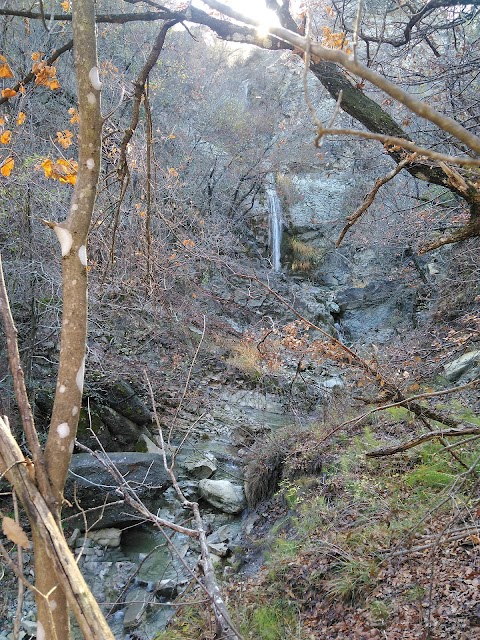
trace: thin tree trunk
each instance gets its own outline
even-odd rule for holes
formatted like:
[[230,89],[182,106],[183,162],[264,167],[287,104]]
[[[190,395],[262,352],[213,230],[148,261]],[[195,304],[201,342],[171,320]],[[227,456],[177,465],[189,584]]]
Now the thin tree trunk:
[[[59,370],[53,412],[45,452],[47,470],[52,485],[55,519],[59,524],[63,498],[63,490],[74,445],[83,393],[87,324],[87,238],[95,200],[100,167],[100,154],[102,121],[100,109],[100,87],[96,49],[94,0],[74,0],[72,8],[72,21],[75,65],[80,119],[78,172],[69,213],[64,223],[46,223],[53,229],[60,243],[62,258],[63,312]],[[38,620],[45,631],[45,638],[69,639],[69,614],[66,595],[59,585],[54,563],[45,546],[42,530],[36,529],[34,535],[36,588],[43,594],[51,594],[48,599],[37,596]]]

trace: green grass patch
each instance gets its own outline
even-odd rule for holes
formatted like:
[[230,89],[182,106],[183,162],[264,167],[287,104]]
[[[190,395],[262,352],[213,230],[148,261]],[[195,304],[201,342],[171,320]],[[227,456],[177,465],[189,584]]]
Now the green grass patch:
[[259,604],[248,613],[245,620],[240,626],[245,638],[251,638],[257,640],[289,640],[294,637],[299,637],[296,633],[298,624],[297,622],[298,614],[292,605],[287,602],[281,600],[277,600],[269,604]]
[[384,410],[384,413],[396,421],[409,421],[414,418],[414,414],[407,409],[401,406],[396,407],[390,407]]
[[418,487],[437,489],[441,489],[450,486],[454,481],[456,476],[451,473],[447,473],[432,466],[422,465],[407,475],[405,481],[408,486],[413,488]]

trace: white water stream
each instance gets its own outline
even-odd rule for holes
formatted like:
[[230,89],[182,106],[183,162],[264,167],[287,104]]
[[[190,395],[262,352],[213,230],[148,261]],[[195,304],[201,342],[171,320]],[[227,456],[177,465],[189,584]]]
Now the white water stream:
[[274,185],[274,181],[272,180],[273,186],[266,189],[269,217],[269,239],[272,265],[275,272],[279,272],[281,269],[281,255],[282,227],[283,225],[281,203]]

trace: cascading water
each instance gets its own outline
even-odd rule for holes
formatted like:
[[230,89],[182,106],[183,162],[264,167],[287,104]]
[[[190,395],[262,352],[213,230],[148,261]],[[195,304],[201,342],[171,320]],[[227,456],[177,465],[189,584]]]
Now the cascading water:
[[281,203],[274,185],[275,185],[273,178],[271,181],[272,186],[268,187],[266,191],[269,214],[269,236],[272,264],[274,272],[279,272],[281,269],[281,251],[282,231],[283,227]]

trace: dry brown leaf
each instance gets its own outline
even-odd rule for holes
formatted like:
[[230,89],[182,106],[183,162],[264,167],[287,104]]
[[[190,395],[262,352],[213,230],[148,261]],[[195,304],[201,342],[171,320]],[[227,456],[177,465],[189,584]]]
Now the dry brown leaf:
[[30,543],[25,533],[20,525],[16,521],[9,517],[5,516],[2,521],[2,530],[4,534],[8,539],[21,547],[26,549],[30,548]]

